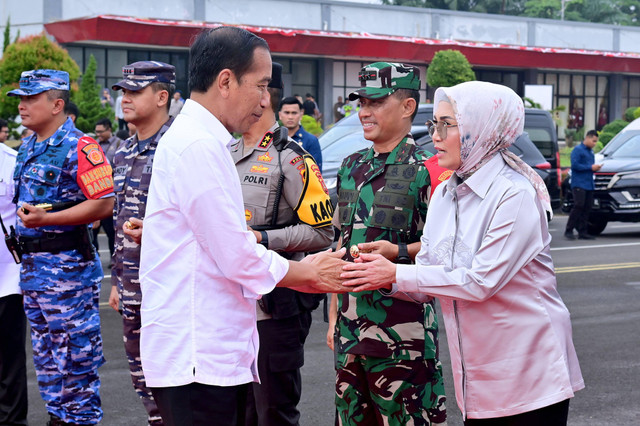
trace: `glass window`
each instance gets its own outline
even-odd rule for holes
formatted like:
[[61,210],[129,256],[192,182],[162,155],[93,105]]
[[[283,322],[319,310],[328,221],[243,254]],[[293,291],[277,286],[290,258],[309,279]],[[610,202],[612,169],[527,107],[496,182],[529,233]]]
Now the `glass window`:
[[155,61],[167,63],[170,63],[170,53],[164,52],[155,51],[151,51],[150,54],[150,60]]
[[583,89],[584,79],[582,75],[574,75],[572,78],[572,94],[579,96],[582,96],[584,92]]
[[333,61],[333,82],[334,86],[345,86],[345,63],[342,61]]
[[629,95],[631,98],[635,98],[640,97],[640,80],[635,78],[630,78],[629,81]]
[[94,56],[97,63],[96,76],[101,77],[106,76],[106,50],[103,48],[86,48],[85,55],[85,60],[84,69],[85,71],[89,61],[92,54]]
[[559,77],[559,83],[557,88],[558,92],[558,94],[563,95],[569,95],[570,93],[570,75],[566,74],[560,74]]
[[360,83],[358,79],[358,75],[362,67],[362,63],[358,62],[346,62],[346,85],[351,87],[360,88]]
[[176,76],[177,80],[184,80],[184,81],[188,80],[188,55],[181,53],[173,53],[171,59],[171,63],[176,69]]
[[129,50],[128,53],[128,60],[127,62],[128,64],[139,61],[145,61],[149,60],[149,53],[148,51],[136,50]]
[[292,62],[292,82],[294,86],[299,85],[304,85],[315,86],[317,77],[316,76],[316,65],[315,61],[297,60],[293,59]]
[[281,64],[283,69],[282,70],[283,74],[290,74],[291,72],[291,64],[289,59],[281,57],[273,57],[273,61]]
[[70,46],[72,47],[65,47],[71,57],[76,63],[80,68],[84,64],[83,57],[83,48],[81,47],[76,47]]
[[596,95],[596,83],[597,79],[596,76],[586,76],[585,79],[585,94],[588,96],[592,96]]
[[122,76],[122,69],[127,63],[127,51],[119,49],[108,49],[107,55],[108,59],[107,64],[107,75],[110,77]]
[[598,88],[597,88],[599,97],[600,96],[606,96],[608,93],[608,77],[604,76],[599,76],[598,79]]

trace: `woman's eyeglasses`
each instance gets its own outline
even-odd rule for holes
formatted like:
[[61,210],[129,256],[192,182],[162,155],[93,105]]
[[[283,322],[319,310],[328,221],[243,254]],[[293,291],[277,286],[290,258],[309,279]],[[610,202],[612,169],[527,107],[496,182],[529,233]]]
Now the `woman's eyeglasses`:
[[445,140],[447,136],[447,128],[452,127],[457,127],[459,124],[450,124],[443,121],[434,121],[430,120],[426,122],[426,126],[428,127],[428,131],[429,135],[433,138],[434,133],[437,131],[440,138]]

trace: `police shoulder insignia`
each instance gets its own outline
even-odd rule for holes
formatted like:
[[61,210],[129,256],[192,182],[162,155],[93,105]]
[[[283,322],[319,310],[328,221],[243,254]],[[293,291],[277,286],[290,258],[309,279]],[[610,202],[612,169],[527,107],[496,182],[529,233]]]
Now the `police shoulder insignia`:
[[291,165],[295,165],[302,161],[303,159],[303,157],[302,156],[298,156],[294,158],[290,161],[290,162]]
[[247,222],[251,221],[252,217],[252,213],[249,209],[245,209],[245,218]]
[[271,132],[267,132],[259,144],[259,147],[262,148],[266,148],[270,145],[273,140],[273,133]]
[[273,157],[270,156],[268,152],[263,155],[259,156],[258,156],[257,160],[262,162],[266,162],[270,163],[272,161]]

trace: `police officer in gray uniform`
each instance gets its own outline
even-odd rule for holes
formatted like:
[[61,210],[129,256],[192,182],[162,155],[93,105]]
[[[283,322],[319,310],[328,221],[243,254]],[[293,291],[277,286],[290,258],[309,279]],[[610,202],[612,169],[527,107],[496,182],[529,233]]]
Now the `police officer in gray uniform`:
[[[260,120],[230,149],[241,180],[247,223],[256,235],[258,242],[294,260],[302,259],[305,252],[321,250],[330,246],[334,233],[331,221],[333,209],[319,169],[313,158],[288,136],[287,128],[278,128],[275,114],[282,95],[281,65],[273,62],[272,79],[268,87],[271,107],[265,110]],[[298,425],[300,414],[297,407],[301,393],[300,367],[304,364],[303,346],[311,324],[311,310],[318,305],[318,296],[300,293],[284,288],[277,288],[271,293],[262,297],[257,307],[258,329],[260,340],[258,367],[261,383],[253,383],[249,391],[246,425]]]

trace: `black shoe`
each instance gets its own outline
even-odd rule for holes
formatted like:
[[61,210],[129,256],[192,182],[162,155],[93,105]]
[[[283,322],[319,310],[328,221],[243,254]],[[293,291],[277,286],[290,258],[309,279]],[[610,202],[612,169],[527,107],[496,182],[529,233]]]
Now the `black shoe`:
[[575,240],[575,235],[574,237],[573,231],[565,231],[564,236],[566,238],[570,240]]
[[588,234],[580,234],[578,237],[578,239],[585,240],[594,240],[597,238],[593,236]]

